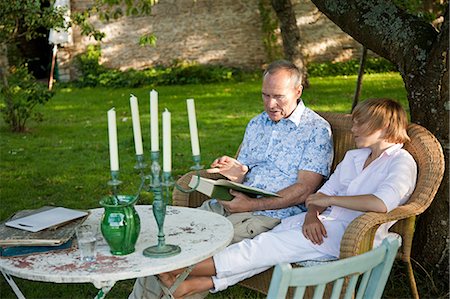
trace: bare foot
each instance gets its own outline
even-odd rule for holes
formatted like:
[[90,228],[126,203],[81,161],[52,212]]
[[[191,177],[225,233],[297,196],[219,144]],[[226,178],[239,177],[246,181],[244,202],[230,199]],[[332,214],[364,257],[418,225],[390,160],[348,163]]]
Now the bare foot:
[[[211,277],[199,276],[201,277],[189,277],[181,283],[173,293],[174,298],[179,299],[201,292],[209,290],[213,287],[213,283]],[[176,280],[178,275],[171,272],[163,273],[157,275],[162,284],[168,288],[172,287]]]
[[158,277],[161,282],[168,288],[170,288],[175,282],[177,277],[178,276],[170,272],[166,272],[164,273],[158,274]]
[[206,291],[207,291],[213,288],[213,283],[211,277],[199,276],[201,277],[189,277],[184,281],[180,284],[173,294],[175,298],[182,298]]

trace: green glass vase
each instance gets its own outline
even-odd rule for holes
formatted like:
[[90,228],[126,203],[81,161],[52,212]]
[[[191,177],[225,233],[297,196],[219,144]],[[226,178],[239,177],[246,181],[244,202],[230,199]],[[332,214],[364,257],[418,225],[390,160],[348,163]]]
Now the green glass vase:
[[134,204],[137,199],[133,196],[125,195],[117,195],[116,197],[112,196],[105,197],[100,201],[100,205],[104,207],[105,210],[101,222],[101,230],[102,234],[109,246],[112,254],[117,255],[126,255],[135,251],[135,247],[140,231],[140,219],[138,214],[135,209]]

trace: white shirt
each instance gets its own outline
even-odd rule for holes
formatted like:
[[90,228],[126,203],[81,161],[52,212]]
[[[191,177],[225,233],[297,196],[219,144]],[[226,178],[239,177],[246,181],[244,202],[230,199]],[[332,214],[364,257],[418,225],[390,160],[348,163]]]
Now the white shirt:
[[[375,160],[363,169],[364,164],[371,152],[369,148],[356,149],[348,151],[343,160],[337,167],[335,171],[327,182],[320,188],[319,192],[332,196],[347,196],[371,194],[377,197],[385,203],[388,212],[407,201],[415,188],[417,173],[417,167],[413,158],[407,151],[402,149],[403,144],[396,144],[387,149]],[[321,219],[327,230],[328,239],[319,247],[321,252],[335,256],[339,256],[340,242],[346,228],[351,221],[365,212],[362,212],[335,206],[331,206],[321,215]],[[381,225],[377,231],[374,242],[374,246],[378,246],[385,237],[389,228],[396,222],[392,222]],[[341,226],[336,223],[331,224],[336,221],[341,222]]]

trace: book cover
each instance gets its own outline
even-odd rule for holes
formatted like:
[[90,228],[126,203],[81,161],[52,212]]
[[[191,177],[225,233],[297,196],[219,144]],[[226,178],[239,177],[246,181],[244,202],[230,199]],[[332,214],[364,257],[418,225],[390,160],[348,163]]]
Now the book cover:
[[87,215],[60,225],[52,227],[36,232],[30,232],[25,230],[9,227],[5,225],[6,222],[42,212],[55,208],[50,206],[46,206],[35,210],[23,210],[16,213],[9,219],[0,223],[0,246],[58,246],[65,243],[74,235],[76,227],[82,223],[87,217]]
[[267,191],[257,188],[248,186],[238,183],[223,179],[215,180],[196,176],[192,176],[190,183],[188,184],[190,188],[196,188],[197,191],[202,193],[212,198],[223,200],[230,200],[234,197],[228,191],[232,189],[246,194],[252,197],[260,196],[273,197],[280,197],[280,195],[272,192]]
[[28,231],[32,232],[36,232],[52,227],[63,224],[75,219],[80,218],[87,215],[88,213],[84,211],[80,211],[61,207],[56,207],[43,211],[38,212],[27,216],[14,219],[5,222],[5,225],[11,227]]
[[73,237],[66,242],[60,245],[54,246],[0,246],[0,256],[5,257],[19,256],[32,254],[36,253],[40,253],[53,251],[57,251],[71,248],[73,243]]

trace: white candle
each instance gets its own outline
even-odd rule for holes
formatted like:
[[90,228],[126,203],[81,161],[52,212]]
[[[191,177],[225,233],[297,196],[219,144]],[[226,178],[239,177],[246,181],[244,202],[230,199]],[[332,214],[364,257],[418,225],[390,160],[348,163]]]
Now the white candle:
[[153,89],[150,93],[150,116],[151,120],[150,120],[151,142],[151,151],[159,151],[159,145],[158,124],[158,93],[154,90]]
[[114,108],[113,108],[108,111],[107,116],[108,114],[108,127],[109,139],[110,161],[110,165],[111,171],[118,171],[119,169],[118,149],[117,136],[116,117],[116,113]]
[[194,100],[192,99],[187,99],[187,107],[189,123],[190,133],[191,138],[192,154],[194,156],[200,155],[200,151],[198,135],[197,124],[196,117]]
[[140,120],[138,104],[138,100],[137,99],[134,95],[130,95],[130,103],[132,119],[134,138],[136,155],[143,155],[143,148],[141,131]]
[[172,161],[171,152],[171,114],[166,108],[165,110],[162,114],[162,119],[163,141],[163,171],[166,172],[171,172],[171,165]]

